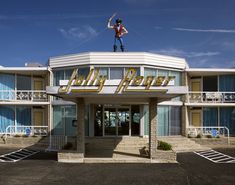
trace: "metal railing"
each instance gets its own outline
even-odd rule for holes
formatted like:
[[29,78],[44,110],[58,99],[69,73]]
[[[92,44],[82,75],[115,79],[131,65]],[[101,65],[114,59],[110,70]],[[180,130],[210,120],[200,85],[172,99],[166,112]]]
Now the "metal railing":
[[191,91],[187,93],[187,102],[190,103],[235,103],[235,92],[218,92],[196,91]]
[[0,100],[3,101],[47,101],[48,99],[47,95],[45,90],[0,90]]
[[49,151],[58,151],[62,149],[63,149],[64,145],[66,144],[68,139],[67,136],[61,135],[50,135],[50,139],[49,146],[47,149]]
[[47,136],[48,132],[48,126],[19,126],[21,125],[17,126],[10,125],[6,128],[4,136],[5,140],[6,140],[8,136],[17,136],[15,135],[22,136]]
[[210,136],[211,137],[221,137],[219,136],[227,137],[227,141],[229,145],[230,143],[229,136],[230,138],[229,129],[226,127],[208,127],[210,126],[198,127],[191,126],[186,128],[187,134],[190,137],[204,137],[202,136],[206,137]]

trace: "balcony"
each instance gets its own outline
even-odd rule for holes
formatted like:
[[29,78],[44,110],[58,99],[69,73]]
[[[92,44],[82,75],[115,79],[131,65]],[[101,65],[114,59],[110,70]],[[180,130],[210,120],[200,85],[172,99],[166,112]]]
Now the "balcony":
[[0,101],[19,101],[19,102],[23,101],[40,102],[47,102],[48,100],[48,98],[45,90],[0,90]]
[[235,103],[235,92],[203,92],[189,91],[187,95],[187,103]]

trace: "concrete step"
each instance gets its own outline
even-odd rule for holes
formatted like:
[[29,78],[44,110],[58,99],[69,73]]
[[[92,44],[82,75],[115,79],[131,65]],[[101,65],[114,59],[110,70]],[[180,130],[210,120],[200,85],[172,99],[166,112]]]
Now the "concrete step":
[[[228,145],[228,141],[227,138],[217,138],[219,139],[215,138],[191,138],[189,139],[201,145],[213,145],[211,146],[218,145],[223,145],[227,146]],[[231,141],[234,142],[232,141],[234,140],[230,140],[230,143],[233,145],[233,143],[231,143]],[[235,145],[235,142],[234,143]]]
[[84,163],[151,163],[151,160],[149,159],[137,157],[133,157],[131,158],[84,158]]
[[212,148],[206,147],[200,147],[196,148],[174,148],[173,151],[175,151],[177,153],[191,152],[200,151],[209,150]]
[[146,148],[148,148],[148,146],[118,146],[114,148],[116,149],[114,150],[140,150]]
[[129,157],[127,158],[134,157],[148,157],[148,153],[145,152],[147,151],[135,150],[132,149],[124,150],[115,149],[113,152],[113,157]]

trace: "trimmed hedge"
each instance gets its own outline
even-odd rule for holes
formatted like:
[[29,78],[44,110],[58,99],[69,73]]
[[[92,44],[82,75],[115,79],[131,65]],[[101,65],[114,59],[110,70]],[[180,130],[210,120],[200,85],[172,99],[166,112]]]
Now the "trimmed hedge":
[[168,143],[162,141],[158,141],[158,145],[157,149],[162,150],[172,150],[172,146]]

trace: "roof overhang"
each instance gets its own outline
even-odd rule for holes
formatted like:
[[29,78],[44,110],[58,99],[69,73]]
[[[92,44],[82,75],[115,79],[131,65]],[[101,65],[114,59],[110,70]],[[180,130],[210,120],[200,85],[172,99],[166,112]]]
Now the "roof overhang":
[[216,75],[231,74],[235,74],[235,69],[220,69],[204,68],[189,68],[191,69],[186,69],[187,74],[190,76],[208,76],[212,75],[210,76]]
[[48,72],[48,67],[0,67],[0,72],[6,73],[19,74],[24,74],[29,75],[33,74],[36,75],[34,74],[38,75],[47,74]]

